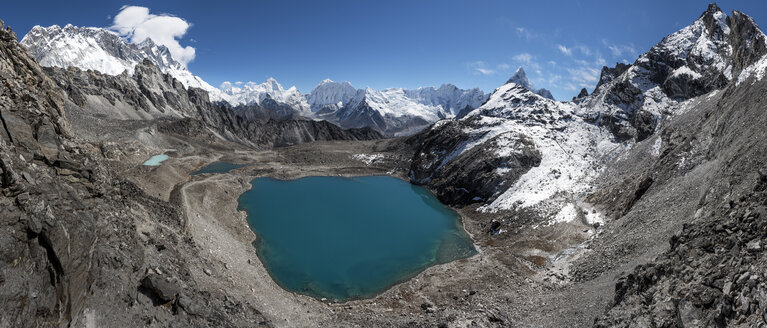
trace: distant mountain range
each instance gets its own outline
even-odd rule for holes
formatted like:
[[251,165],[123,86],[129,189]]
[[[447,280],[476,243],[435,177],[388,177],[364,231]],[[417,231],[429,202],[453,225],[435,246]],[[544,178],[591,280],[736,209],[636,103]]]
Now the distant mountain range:
[[346,128],[355,127],[371,127],[388,135],[411,134],[442,118],[453,117],[461,112],[479,107],[487,98],[486,94],[477,88],[465,90],[450,84],[444,84],[438,88],[424,87],[413,90],[394,88],[380,90],[355,88],[348,82],[321,81],[309,94],[302,94],[294,87],[286,89],[272,78],[260,84],[251,82],[239,85],[224,83],[218,88],[212,86],[190,72],[184,65],[173,59],[167,48],[156,44],[149,39],[139,44],[129,43],[114,32],[104,28],[67,26],[62,27],[56,25],[48,27],[35,26],[20,42],[43,67],[75,67],[85,70],[95,70],[107,75],[132,74],[134,67],[145,59],[157,66],[161,72],[169,74],[189,88],[200,88],[208,92],[211,100],[232,107],[239,107],[238,112],[246,114],[249,105],[257,105],[267,109],[281,112],[292,111],[289,116],[300,116],[313,119],[324,119]]

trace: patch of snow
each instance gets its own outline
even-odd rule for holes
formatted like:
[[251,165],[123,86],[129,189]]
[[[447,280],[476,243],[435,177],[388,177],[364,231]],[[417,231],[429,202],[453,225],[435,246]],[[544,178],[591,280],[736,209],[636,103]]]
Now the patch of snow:
[[577,218],[578,210],[573,203],[566,204],[549,223],[556,223],[569,222],[574,220]]
[[744,69],[740,74],[736,83],[738,85],[753,77],[757,81],[761,81],[764,77],[767,72],[767,55],[766,55],[760,59],[760,60]]
[[364,163],[367,165],[370,165],[376,161],[385,157],[381,154],[356,154],[351,157],[354,159]]
[[605,221],[603,216],[598,212],[594,211],[590,211],[585,214],[586,222],[590,225],[594,225],[595,223],[604,224]]
[[682,75],[686,75],[691,77],[694,79],[698,79],[702,78],[702,75],[692,70],[687,66],[682,66],[674,71],[672,74],[673,77],[678,77]]
[[658,136],[653,144],[650,152],[653,157],[657,157],[660,155],[660,151],[662,144],[662,138],[659,136]]

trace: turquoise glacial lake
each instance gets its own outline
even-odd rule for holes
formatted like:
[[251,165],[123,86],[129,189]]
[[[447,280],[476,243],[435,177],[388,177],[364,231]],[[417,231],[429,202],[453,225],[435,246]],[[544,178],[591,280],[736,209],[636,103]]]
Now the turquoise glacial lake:
[[161,155],[155,155],[143,163],[144,166],[160,166],[163,161],[167,160],[170,156],[163,154],[159,154]]
[[191,175],[197,175],[209,173],[226,173],[232,170],[243,167],[251,165],[252,164],[237,164],[226,162],[217,161],[209,164],[196,171],[191,173]]
[[352,178],[332,177],[308,177],[295,180],[279,180],[271,178],[258,178],[251,181],[252,189],[239,196],[239,209],[246,211],[249,224],[258,237],[254,244],[258,254],[273,279],[286,290],[332,301],[343,301],[372,297],[394,285],[413,277],[430,266],[472,256],[477,253],[471,239],[462,227],[459,215],[441,203],[426,189],[392,177],[373,176]]

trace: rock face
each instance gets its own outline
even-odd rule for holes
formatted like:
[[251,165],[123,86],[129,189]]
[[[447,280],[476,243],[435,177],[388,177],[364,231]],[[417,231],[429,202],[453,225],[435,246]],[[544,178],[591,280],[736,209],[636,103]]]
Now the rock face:
[[509,210],[518,206],[554,208],[561,206],[569,199],[568,193],[585,190],[598,172],[597,168],[607,152],[623,147],[611,141],[609,132],[590,123],[577,115],[578,107],[572,103],[557,102],[533,93],[527,88],[512,81],[494,91],[486,103],[455,121],[441,121],[408,140],[415,150],[411,166],[410,178],[413,183],[429,185],[439,196],[449,191],[451,195],[440,198],[449,204],[462,205],[473,203],[484,204],[482,209],[488,211]]
[[614,68],[603,68],[600,81],[592,96],[582,101],[585,115],[592,121],[611,130],[617,139],[641,141],[653,133],[659,121],[678,110],[680,102],[724,87],[746,67],[754,63],[767,52],[764,35],[751,18],[737,11],[730,18],[713,3],[693,24],[665,38],[648,52],[642,55],[630,66],[619,64]]
[[[197,115],[196,106],[204,104],[193,102],[201,99],[190,94],[194,91],[185,89],[184,85],[170,75],[162,73],[157,67],[148,60],[144,60],[134,67],[132,76],[127,73],[114,76],[103,74],[93,70],[84,71],[77,68],[64,69],[55,67],[45,68],[46,73],[54,79],[61,89],[65,90],[72,101],[79,106],[94,111],[111,111],[116,117],[125,118],[133,118],[150,119],[162,117],[193,117]],[[98,101],[102,99],[107,101]]]
[[[259,312],[230,297],[223,291],[204,291],[191,276],[187,263],[172,259],[193,257],[201,251],[185,238],[178,208],[145,194],[131,183],[119,179],[106,167],[100,145],[82,142],[68,133],[68,123],[62,112],[68,98],[16,41],[16,36],[0,22],[0,146],[0,222],[3,231],[0,238],[0,325],[16,327],[33,326],[87,326],[90,314],[96,314],[111,324],[123,325],[248,326],[265,320]],[[169,309],[142,301],[141,286],[148,287],[170,303]],[[140,233],[135,228],[148,222],[163,224]],[[147,284],[140,281],[150,271],[154,272]]]
[[[411,138],[408,142],[416,146],[415,151],[416,155],[412,163],[411,181],[421,184],[427,184],[435,190],[437,196],[443,203],[461,206],[490,199],[498,188],[507,188],[523,174],[541,164],[541,155],[531,140],[524,135],[512,133],[499,135],[489,139],[480,146],[476,146],[460,153],[459,148],[472,138],[466,131],[471,129],[473,124],[477,124],[480,119],[476,117],[471,120],[446,122],[442,128],[431,130],[427,133],[419,134]],[[445,164],[438,155],[445,152],[458,155]],[[509,150],[501,154],[495,154],[495,150],[502,144]]]

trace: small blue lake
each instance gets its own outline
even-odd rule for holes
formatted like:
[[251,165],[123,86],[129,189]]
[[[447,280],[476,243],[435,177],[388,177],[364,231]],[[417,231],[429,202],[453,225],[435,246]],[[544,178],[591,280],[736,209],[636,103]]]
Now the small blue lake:
[[161,165],[161,163],[169,158],[169,156],[165,154],[161,154],[159,155],[155,155],[143,163],[144,166],[157,166]]
[[430,266],[472,256],[476,253],[471,239],[461,226],[460,217],[453,211],[442,204],[426,189],[392,177],[374,176],[353,178],[331,177],[309,177],[288,181],[269,178],[257,178],[252,181],[252,189],[239,197],[239,209],[248,213],[248,222],[258,237],[255,246],[260,257],[273,279],[285,289],[317,298],[342,301],[372,297],[395,284],[411,278]]
[[226,162],[217,161],[211,163],[196,171],[191,173],[191,175],[196,175],[210,173],[227,173],[232,170],[251,165],[252,164],[237,164]]

